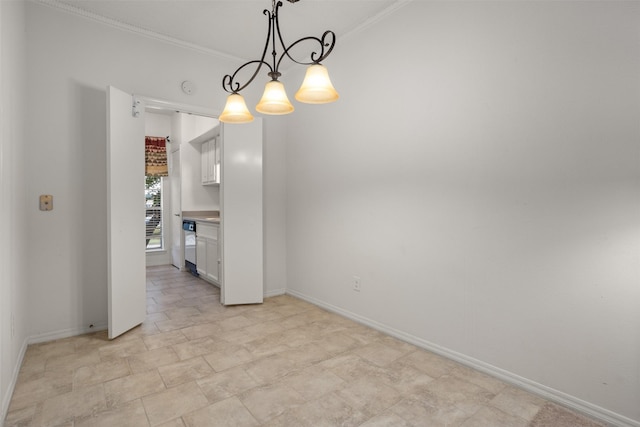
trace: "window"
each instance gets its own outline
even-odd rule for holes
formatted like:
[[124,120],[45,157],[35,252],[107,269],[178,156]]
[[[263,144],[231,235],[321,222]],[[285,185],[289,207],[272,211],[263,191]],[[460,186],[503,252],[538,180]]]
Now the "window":
[[162,194],[163,178],[158,176],[145,176],[145,188],[146,216],[145,220],[146,226],[146,251],[158,250],[162,250],[164,247],[163,222],[162,217],[162,204],[163,206]]

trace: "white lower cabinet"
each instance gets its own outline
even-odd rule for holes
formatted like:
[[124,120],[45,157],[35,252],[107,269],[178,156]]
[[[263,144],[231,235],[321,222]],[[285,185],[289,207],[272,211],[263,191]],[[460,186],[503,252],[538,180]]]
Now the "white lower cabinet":
[[201,278],[217,285],[220,285],[220,254],[219,225],[206,222],[198,222],[196,224],[196,263],[197,271]]

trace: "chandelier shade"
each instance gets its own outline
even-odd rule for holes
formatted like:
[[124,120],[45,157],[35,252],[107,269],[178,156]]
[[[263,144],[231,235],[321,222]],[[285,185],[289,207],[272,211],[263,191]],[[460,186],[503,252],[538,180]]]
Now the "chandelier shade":
[[288,99],[284,86],[279,80],[272,80],[267,83],[262,97],[260,101],[256,106],[256,111],[265,114],[279,115],[288,114],[294,111],[294,107]]
[[333,86],[328,74],[328,70],[321,63],[308,66],[304,80],[299,90],[295,95],[295,99],[303,103],[318,104],[330,103],[338,100],[339,95]]
[[247,108],[244,98],[240,95],[236,93],[232,93],[227,97],[227,101],[223,112],[219,118],[220,121],[228,123],[248,123],[253,121],[254,117]]
[[[297,64],[309,66],[303,84],[296,94],[295,99],[301,102],[315,104],[322,104],[336,101],[339,97],[329,78],[327,70],[321,63],[332,51],[335,45],[336,37],[333,31],[325,31],[321,37],[310,36],[304,37],[286,46],[282,36],[279,23],[278,10],[283,5],[282,1],[272,0],[272,11],[266,9],[262,12],[268,17],[268,31],[261,58],[247,62],[239,67],[235,72],[224,76],[222,82],[223,89],[230,94],[223,114],[219,117],[220,121],[230,123],[246,123],[252,121],[253,117],[247,108],[243,98],[239,93],[245,88],[252,83],[263,67],[268,69],[267,75],[272,79],[266,84],[264,93],[256,108],[259,113],[277,115],[287,114],[294,111],[294,107],[288,99],[283,85],[278,79],[281,75],[279,69],[281,63],[286,57]],[[315,46],[306,60],[299,60],[294,58],[292,52],[298,50],[293,48],[304,43],[309,43]],[[238,76],[246,71],[247,67],[256,67],[245,83]],[[271,52],[272,60],[267,61],[267,52]],[[295,3],[300,0],[287,0],[291,3]]]

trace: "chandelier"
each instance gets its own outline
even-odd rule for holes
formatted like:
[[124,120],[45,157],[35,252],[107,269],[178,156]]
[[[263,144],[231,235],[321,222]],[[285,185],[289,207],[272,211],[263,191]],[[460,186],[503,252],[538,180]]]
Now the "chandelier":
[[[278,17],[278,10],[284,4],[280,1],[272,0],[272,11],[266,9],[262,12],[269,18],[268,32],[261,59],[250,61],[240,66],[233,74],[224,76],[222,83],[223,88],[229,95],[223,112],[218,120],[228,123],[248,123],[254,119],[247,107],[245,101],[240,92],[251,84],[263,66],[268,68],[268,76],[272,79],[266,83],[264,94],[256,107],[257,111],[264,114],[279,115],[288,114],[294,111],[294,107],[288,99],[284,86],[278,79],[281,75],[279,70],[282,60],[286,57],[297,64],[309,66],[300,89],[295,93],[295,99],[303,103],[322,104],[336,101],[339,97],[330,80],[326,67],[320,64],[332,51],[335,44],[335,32],[326,30],[320,38],[312,36],[304,37],[286,46],[281,34]],[[312,51],[308,62],[296,60],[292,57],[291,50],[299,44],[306,41],[310,41],[318,44],[318,51]],[[257,67],[246,83],[236,82],[236,77],[240,71],[252,65]],[[272,63],[265,61],[270,44],[271,48]],[[276,47],[278,43],[283,51],[278,55]],[[287,0],[292,4],[300,0]]]

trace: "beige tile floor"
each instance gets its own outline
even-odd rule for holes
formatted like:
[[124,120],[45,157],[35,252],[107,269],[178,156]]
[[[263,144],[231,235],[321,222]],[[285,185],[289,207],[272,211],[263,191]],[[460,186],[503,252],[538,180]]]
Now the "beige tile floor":
[[600,424],[488,376],[289,296],[270,297],[261,305],[226,307],[219,304],[219,290],[199,279],[170,267],[155,267],[147,269],[148,315],[145,323],[111,342],[102,332],[28,346],[5,426],[334,426],[461,426],[466,427],[569,426],[596,427]]

